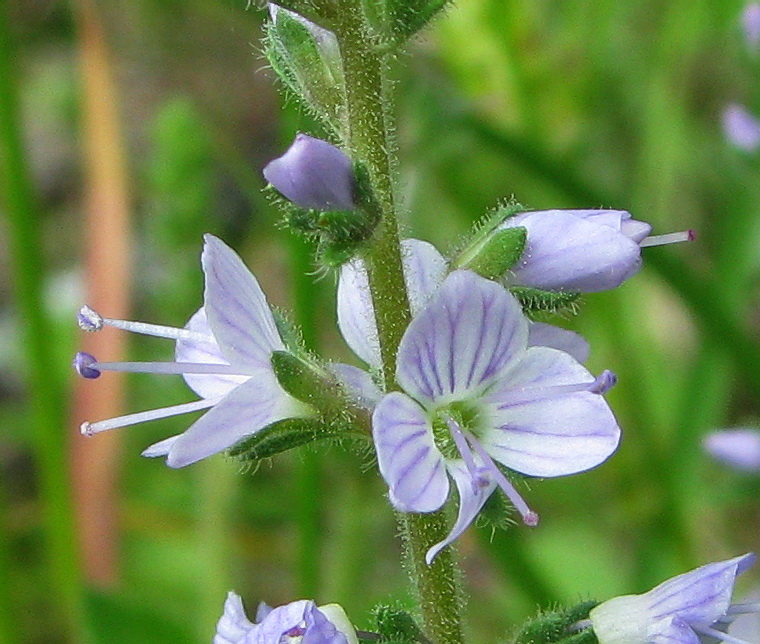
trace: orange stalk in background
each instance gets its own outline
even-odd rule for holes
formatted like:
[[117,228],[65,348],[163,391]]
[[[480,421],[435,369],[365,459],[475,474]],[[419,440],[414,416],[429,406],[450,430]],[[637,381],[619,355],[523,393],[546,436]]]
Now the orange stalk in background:
[[[108,317],[128,318],[130,298],[130,244],[128,191],[122,140],[117,109],[116,90],[102,23],[99,18],[96,5],[90,0],[78,0],[74,5],[74,15],[78,27],[81,73],[81,128],[84,158],[86,303]],[[77,430],[72,446],[72,477],[78,516],[78,529],[86,578],[97,585],[110,586],[118,581],[119,505],[119,472],[120,436],[118,432],[105,433],[92,440],[80,436]],[[79,381],[75,394],[74,419],[76,428],[84,420],[96,420],[119,415],[123,411],[124,383],[122,374],[109,374],[108,378],[98,383]],[[109,328],[82,337],[81,348],[103,360],[121,360],[125,349],[125,334]]]

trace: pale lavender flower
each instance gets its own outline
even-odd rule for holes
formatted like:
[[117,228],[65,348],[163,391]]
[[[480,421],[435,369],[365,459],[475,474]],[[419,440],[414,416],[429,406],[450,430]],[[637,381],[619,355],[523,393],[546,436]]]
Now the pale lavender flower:
[[505,220],[501,228],[524,227],[527,231],[526,247],[520,260],[505,278],[508,285],[517,285],[549,290],[595,292],[615,288],[638,272],[642,263],[640,248],[694,239],[692,231],[650,237],[651,225],[633,218],[626,210],[548,210],[523,212]]
[[373,434],[380,470],[389,487],[391,503],[402,512],[431,512],[440,508],[449,496],[451,475],[459,492],[459,516],[448,537],[428,550],[427,562],[464,532],[495,488],[500,487],[516,507],[527,525],[536,525],[539,516],[530,509],[496,463],[529,476],[555,477],[584,471],[603,462],[617,447],[621,430],[602,395],[615,383],[614,374],[605,371],[597,380],[569,354],[547,347],[528,347],[528,323],[517,300],[502,287],[471,272],[462,270],[451,273],[408,327],[399,346],[396,379],[403,391],[386,394],[373,411]]
[[299,600],[273,609],[262,602],[257,610],[256,623],[252,623],[246,616],[241,598],[233,592],[229,592],[224,605],[224,612],[217,625],[217,631],[212,644],[280,644],[286,642],[290,644],[359,644],[356,632],[342,608],[336,604],[317,607],[313,601]]
[[751,51],[756,51],[760,43],[760,3],[756,2],[747,4],[742,14],[741,21],[742,27],[747,45]]
[[299,132],[290,148],[282,156],[270,162],[263,170],[264,177],[280,193],[300,208],[324,211],[345,210],[352,210],[356,208],[354,197],[356,182],[352,161],[342,150],[323,140]]
[[184,329],[104,318],[88,307],[83,307],[79,314],[79,326],[88,331],[97,331],[106,325],[133,332],[176,340],[174,362],[99,362],[90,354],[78,353],[73,363],[80,375],[90,378],[98,377],[101,371],[123,371],[162,374],[182,374],[188,386],[201,398],[196,401],[81,425],[82,433],[87,435],[152,420],[205,409],[210,409],[183,433],[152,445],[142,453],[146,456],[167,456],[167,464],[172,467],[182,467],[229,448],[238,441],[281,419],[311,415],[312,410],[286,393],[277,380],[270,361],[272,352],[285,349],[270,308],[258,283],[235,252],[214,236],[206,235],[202,258],[205,281],[204,306],[190,318]]
[[706,451],[717,460],[737,469],[751,471],[760,471],[760,430],[739,428],[735,429],[716,431],[709,434],[703,441],[703,445]]
[[730,604],[736,577],[754,563],[755,555],[751,553],[730,560],[709,564],[673,578],[643,594],[617,597],[603,603],[591,610],[589,621],[600,644],[704,644],[708,641],[720,640],[734,644],[743,644],[743,641],[725,634],[725,628],[736,615],[760,612],[760,604]]
[[[337,314],[339,327],[348,345],[361,359],[374,368],[380,368],[380,358],[377,329],[366,270],[363,260],[357,258],[343,265],[341,269],[337,295]],[[402,243],[402,264],[413,317],[424,307],[440,286],[448,271],[446,260],[432,244],[416,239],[404,239]],[[588,342],[577,333],[544,323],[530,322],[528,342],[530,346],[547,346],[568,352],[580,362],[585,362],[589,352]]]
[[751,113],[743,106],[739,104],[730,104],[724,110],[722,116],[722,122],[724,134],[729,142],[736,147],[747,152],[753,152],[760,147],[760,120]]

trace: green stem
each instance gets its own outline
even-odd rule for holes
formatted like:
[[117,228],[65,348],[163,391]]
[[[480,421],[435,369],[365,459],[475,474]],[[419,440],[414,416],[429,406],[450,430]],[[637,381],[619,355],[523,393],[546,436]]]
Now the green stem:
[[15,63],[17,59],[9,23],[8,2],[0,7],[0,160],[2,168],[0,189],[8,219],[8,240],[13,266],[15,304],[22,336],[27,383],[40,495],[42,500],[44,526],[50,575],[46,599],[53,604],[63,625],[61,639],[82,642],[89,641],[85,602],[74,525],[74,511],[68,474],[65,391],[60,372],[55,366],[58,355],[55,349],[55,338],[44,306],[40,224],[20,134],[19,105]]
[[[347,96],[348,146],[355,158],[367,164],[382,213],[382,218],[365,259],[378,330],[384,391],[399,389],[395,380],[396,354],[401,338],[412,317],[404,280],[391,174],[392,169],[388,101],[386,94],[387,57],[373,48],[371,37],[365,27],[358,2],[346,3],[336,20],[335,31],[341,47]],[[461,576],[450,549],[441,553],[432,565],[428,566],[424,559],[427,549],[444,538],[448,531],[445,514],[438,512],[431,514],[399,514],[399,523],[404,540],[409,570],[416,587],[425,631],[435,644],[461,644],[463,637],[461,621]]]

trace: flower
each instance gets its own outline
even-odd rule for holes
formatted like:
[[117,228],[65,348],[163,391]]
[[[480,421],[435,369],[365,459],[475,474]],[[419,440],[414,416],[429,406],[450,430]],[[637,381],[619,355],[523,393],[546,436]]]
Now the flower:
[[[380,368],[380,356],[377,328],[366,269],[363,260],[355,259],[342,266],[337,294],[337,314],[339,327],[348,345],[361,359],[374,368]],[[404,274],[412,315],[416,315],[430,300],[445,279],[447,272],[447,262],[433,245],[417,239],[406,239],[401,242]],[[548,346],[568,352],[580,362],[585,362],[589,352],[588,343],[577,333],[548,324],[530,321],[528,342],[530,346]]]
[[507,284],[533,287],[546,290],[560,290],[586,292],[595,292],[615,288],[638,272],[642,263],[640,248],[647,246],[658,245],[693,239],[693,231],[650,237],[651,225],[633,218],[626,210],[547,210],[524,212],[507,218],[500,228],[523,227],[527,230],[526,245],[520,260],[505,278]]
[[760,471],[760,431],[753,429],[740,429],[723,430],[710,433],[703,441],[704,448],[711,456],[728,465],[738,469],[750,471]]
[[354,197],[356,182],[352,160],[345,153],[335,146],[323,140],[299,132],[290,148],[282,156],[270,162],[263,170],[264,177],[274,188],[300,208],[324,211],[351,210],[356,208]]
[[747,45],[751,51],[756,51],[760,43],[760,3],[756,2],[752,2],[747,4],[742,14],[741,22]]
[[706,565],[666,581],[644,594],[623,596],[606,601],[590,611],[590,623],[600,644],[695,644],[706,643],[706,637],[741,644],[741,640],[732,639],[723,632],[735,615],[760,612],[760,604],[734,605],[730,603],[736,576],[744,571],[755,562],[755,555],[750,553],[729,560]]
[[526,524],[535,525],[538,520],[495,462],[529,476],[554,477],[580,472],[600,464],[616,449],[621,430],[602,396],[615,382],[614,374],[605,371],[597,380],[569,354],[547,347],[528,347],[528,325],[517,300],[502,287],[467,270],[451,272],[429,302],[412,321],[403,336],[398,350],[396,379],[403,391],[386,394],[375,407],[371,422],[380,471],[389,487],[391,503],[404,512],[432,512],[442,507],[450,492],[449,474],[459,491],[459,516],[449,535],[426,553],[428,563],[444,547],[453,542],[472,521],[496,486],[500,487],[517,508]]
[[98,362],[94,356],[79,352],[74,360],[74,367],[85,378],[97,378],[102,371],[122,371],[183,375],[187,385],[201,398],[196,401],[82,425],[82,433],[89,436],[107,430],[204,409],[210,409],[183,433],[152,445],[142,453],[146,456],[167,456],[167,464],[172,467],[183,467],[228,448],[240,440],[279,420],[310,415],[311,409],[285,392],[278,382],[270,362],[271,352],[284,349],[273,315],[259,284],[236,253],[216,237],[207,234],[201,260],[205,279],[204,304],[182,329],[149,324],[104,318],[88,307],[83,307],[79,314],[79,326],[88,331],[96,331],[107,325],[126,330],[175,340],[175,362],[120,363]]
[[760,147],[760,121],[742,105],[736,104],[730,104],[724,109],[722,117],[722,122],[724,134],[727,140],[736,147],[747,152],[753,152]]
[[262,602],[257,610],[256,623],[250,622],[246,616],[241,598],[233,592],[229,592],[224,605],[224,612],[217,625],[217,631],[212,644],[302,644],[359,644],[356,632],[342,608],[338,604],[333,604],[317,607],[313,601],[299,600],[273,609]]

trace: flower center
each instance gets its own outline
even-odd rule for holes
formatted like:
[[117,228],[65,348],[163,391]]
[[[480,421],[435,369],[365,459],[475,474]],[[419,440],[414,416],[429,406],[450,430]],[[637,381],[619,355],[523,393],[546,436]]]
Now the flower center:
[[461,458],[459,449],[450,429],[450,421],[456,422],[457,426],[472,432],[475,436],[479,434],[480,419],[481,415],[476,404],[467,400],[453,402],[439,408],[432,415],[431,422],[435,444],[446,459],[452,460]]

